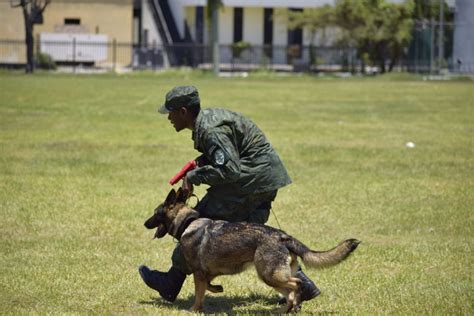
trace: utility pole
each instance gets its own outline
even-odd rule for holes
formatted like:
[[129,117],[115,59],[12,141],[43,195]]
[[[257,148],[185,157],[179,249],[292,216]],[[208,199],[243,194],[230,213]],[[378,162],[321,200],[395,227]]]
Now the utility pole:
[[218,26],[219,25],[218,18],[218,5],[216,4],[215,3],[212,9],[212,46],[213,66],[213,70],[215,75],[218,76],[219,74],[219,67],[220,63],[219,48]]
[[431,17],[430,22],[430,74],[433,74],[433,70],[435,55],[434,57],[435,45],[435,24],[434,19],[435,18]]
[[444,13],[444,0],[439,0],[440,5],[439,18],[439,32],[438,41],[439,67],[440,71],[442,67],[444,62]]

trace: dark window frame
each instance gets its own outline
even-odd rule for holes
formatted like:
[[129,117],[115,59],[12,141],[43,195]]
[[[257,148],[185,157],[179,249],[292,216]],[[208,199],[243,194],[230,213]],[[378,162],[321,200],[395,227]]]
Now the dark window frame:
[[273,8],[264,8],[264,38],[263,43],[266,45],[271,45],[273,42]]
[[239,42],[243,40],[243,30],[244,16],[243,7],[235,7],[234,10],[233,32],[233,42],[235,43]]
[[81,19],[79,18],[64,18],[64,25],[81,25]]
[[273,55],[273,47],[272,49],[273,42],[273,12],[274,12],[273,8],[264,8],[263,27],[264,32],[263,36],[264,36],[263,40],[264,48],[264,53],[268,58],[272,59]]

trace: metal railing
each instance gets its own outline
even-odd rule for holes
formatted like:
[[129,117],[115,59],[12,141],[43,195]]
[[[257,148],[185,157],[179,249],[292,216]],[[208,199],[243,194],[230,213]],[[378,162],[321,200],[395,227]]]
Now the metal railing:
[[[185,66],[202,69],[212,69],[212,52],[210,47],[206,45],[183,43],[168,45],[150,45],[146,46],[127,43],[121,43],[114,40],[107,42],[84,42],[73,40],[60,42],[56,41],[36,41],[35,48],[35,57],[39,53],[48,55],[57,66],[79,67],[114,71],[118,68],[141,69],[152,69],[156,70],[166,68],[169,64],[165,59],[173,55],[177,66]],[[254,45],[242,50],[237,50],[231,45],[219,45],[221,71],[249,71],[259,69],[282,71],[294,71],[359,72],[362,64],[358,57],[355,49],[348,48],[328,47],[261,45]],[[0,40],[0,66],[19,66],[25,64],[26,49],[24,41],[6,40]],[[429,72],[433,70],[433,63],[428,59],[414,59],[402,58],[396,66],[399,70],[418,72]],[[462,64],[463,69],[473,69],[473,65]],[[456,64],[452,62],[448,65],[451,70],[456,70]]]
[[[165,67],[167,56],[174,56],[177,66],[186,66],[205,69],[212,61],[212,54],[210,46],[199,44],[180,43],[171,45],[151,45],[145,46],[118,42],[114,40],[106,43],[100,42],[83,42],[74,40],[68,41],[40,41],[35,44],[35,57],[39,53],[49,55],[57,65],[63,65],[101,68],[113,70],[119,67],[127,67],[135,69],[159,69]],[[355,50],[326,47],[286,46],[262,46],[254,45],[242,51],[237,52],[232,45],[220,45],[219,50],[222,70],[251,70],[255,69],[298,70],[309,70],[316,67],[331,69],[344,66],[348,62],[356,62]],[[0,64],[5,66],[12,65],[20,65],[25,63],[25,45],[24,41],[6,40],[0,40]]]

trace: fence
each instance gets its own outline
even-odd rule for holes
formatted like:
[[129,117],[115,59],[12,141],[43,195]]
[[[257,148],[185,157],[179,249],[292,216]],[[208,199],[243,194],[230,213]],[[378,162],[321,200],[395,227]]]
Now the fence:
[[[36,41],[35,48],[35,57],[40,53],[49,55],[57,66],[68,66],[75,70],[77,66],[110,71],[114,71],[119,68],[140,69],[161,69],[171,67],[186,66],[203,69],[212,69],[212,58],[211,49],[208,45],[186,44],[143,46],[113,41],[105,42],[58,41],[43,41]],[[258,69],[265,69],[279,71],[360,71],[361,64],[355,49],[347,48],[299,46],[257,45],[238,49],[231,45],[220,45],[220,71],[246,71]],[[426,35],[420,34],[421,41],[415,41],[411,48],[397,66],[400,69],[418,72],[428,72],[441,65],[433,65],[433,47],[427,54]],[[26,63],[26,49],[24,41],[0,40],[0,66],[20,66]],[[452,61],[450,65],[453,68]]]
[[[134,69],[157,69],[170,67],[185,66],[204,69],[209,68],[212,62],[212,56],[210,47],[206,45],[192,44],[184,44],[144,46],[130,44],[113,41],[105,43],[101,42],[84,42],[73,40],[71,41],[40,41],[35,46],[35,57],[39,53],[48,55],[59,65],[91,67],[112,70],[117,68],[128,67]],[[238,50],[231,45],[220,45],[220,56],[221,70],[227,70],[231,71],[261,69],[270,69],[286,71],[290,70],[303,71],[319,68],[326,70],[340,70],[349,64],[356,62],[355,50],[325,47],[289,46],[251,46],[242,50]],[[4,66],[25,64],[26,60],[26,49],[24,41],[0,40],[0,64]]]

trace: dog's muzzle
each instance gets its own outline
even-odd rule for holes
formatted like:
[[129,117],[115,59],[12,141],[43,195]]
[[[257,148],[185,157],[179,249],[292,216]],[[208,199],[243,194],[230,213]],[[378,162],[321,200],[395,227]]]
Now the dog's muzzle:
[[159,224],[157,228],[155,233],[154,238],[161,238],[165,236],[167,232],[167,229],[166,229],[164,224]]

